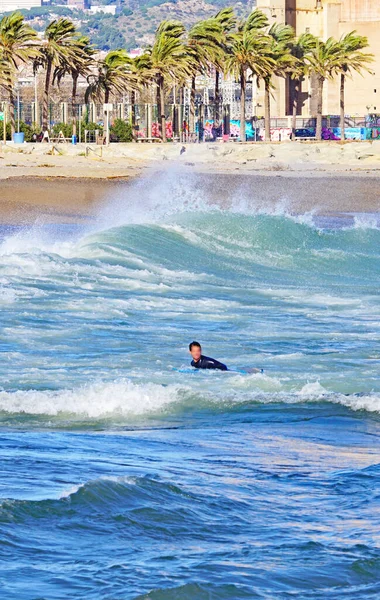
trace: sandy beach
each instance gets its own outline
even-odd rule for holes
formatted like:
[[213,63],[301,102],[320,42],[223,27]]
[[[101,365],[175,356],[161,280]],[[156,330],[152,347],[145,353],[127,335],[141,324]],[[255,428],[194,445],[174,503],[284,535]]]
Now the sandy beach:
[[104,200],[117,194],[127,193],[136,178],[175,169],[179,178],[196,177],[209,199],[216,203],[228,207],[229,198],[240,193],[256,206],[286,200],[290,211],[297,212],[315,211],[320,214],[330,214],[360,212],[377,212],[380,207],[379,187],[380,177],[380,143],[367,142],[344,144],[329,142],[320,144],[311,143],[255,144],[193,144],[185,146],[174,144],[115,144],[109,148],[93,147],[88,157],[84,156],[86,148],[80,146],[62,145],[53,147],[43,144],[0,147],[0,219],[2,223],[30,223],[39,218],[45,222],[74,223],[91,220]]

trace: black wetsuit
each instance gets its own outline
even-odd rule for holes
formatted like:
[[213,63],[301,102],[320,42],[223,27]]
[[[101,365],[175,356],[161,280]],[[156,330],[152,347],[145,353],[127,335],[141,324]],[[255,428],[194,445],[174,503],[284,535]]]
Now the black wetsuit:
[[215,369],[224,371],[228,371],[227,366],[220,362],[212,358],[206,357],[208,356],[201,355],[200,359],[196,362],[193,359],[191,362],[191,366],[192,366],[199,369]]

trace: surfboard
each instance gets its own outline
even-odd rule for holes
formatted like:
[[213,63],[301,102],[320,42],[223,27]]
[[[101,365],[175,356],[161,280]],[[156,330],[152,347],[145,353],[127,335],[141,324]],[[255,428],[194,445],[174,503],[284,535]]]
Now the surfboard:
[[246,374],[255,374],[255,373],[259,374],[264,373],[264,369],[260,368],[248,367],[244,369],[228,369],[227,371],[223,371],[216,369],[199,369],[192,367],[184,367],[182,368],[173,368],[174,371],[181,373],[191,373],[205,371],[215,371],[235,373]]

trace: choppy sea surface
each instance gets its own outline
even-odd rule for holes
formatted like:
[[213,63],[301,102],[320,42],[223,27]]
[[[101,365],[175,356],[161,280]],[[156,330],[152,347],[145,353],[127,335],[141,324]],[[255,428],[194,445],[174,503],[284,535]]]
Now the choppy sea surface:
[[[89,600],[184,600],[255,599],[361,600],[380,599],[380,215],[291,215],[279,184],[278,204],[256,206],[254,188],[242,198],[238,189],[224,211],[205,198],[195,176],[182,179],[172,170],[140,181],[117,198],[108,198],[94,223],[83,229],[49,226],[42,221],[27,229],[2,228],[0,244],[0,597],[9,600],[58,600],[77,597]],[[186,344],[195,339],[202,342],[204,353],[227,363],[230,373],[192,371]],[[248,373],[251,366],[265,369],[262,374]]]

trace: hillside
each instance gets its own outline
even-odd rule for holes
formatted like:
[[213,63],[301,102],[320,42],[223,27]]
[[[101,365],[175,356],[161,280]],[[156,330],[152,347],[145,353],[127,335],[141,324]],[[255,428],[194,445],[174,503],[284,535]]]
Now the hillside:
[[[232,6],[238,18],[244,17],[251,11],[255,4],[255,0],[239,2],[226,0],[174,0],[162,2],[162,0],[126,0],[121,4],[119,14],[115,15],[104,13],[91,14],[87,11],[75,10],[61,4],[62,0],[55,0],[59,6],[52,5],[21,11],[27,20],[37,31],[42,31],[50,21],[58,16],[67,16],[73,20],[81,32],[89,36],[93,45],[102,50],[107,50],[125,47],[129,50],[152,43],[157,26],[163,19],[173,19],[182,21],[187,28],[197,21],[207,18],[215,14],[223,7]],[[110,5],[114,5],[117,0],[98,0],[97,4]]]
[[179,0],[176,2],[164,2],[159,5],[159,0],[150,0],[141,2],[139,6],[133,9],[129,8],[132,14],[119,16],[119,25],[125,36],[134,36],[138,44],[150,43],[158,24],[165,19],[174,19],[182,21],[186,27],[192,26],[195,22],[212,16],[220,9],[227,6],[233,6],[237,15],[241,17],[249,13],[252,8],[252,2],[232,2],[228,0],[216,0],[213,2],[202,0]]

